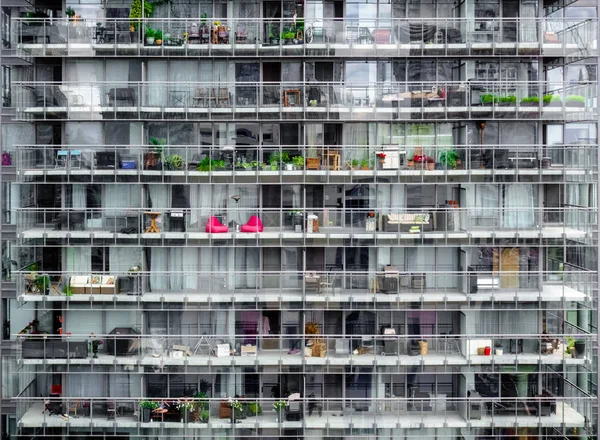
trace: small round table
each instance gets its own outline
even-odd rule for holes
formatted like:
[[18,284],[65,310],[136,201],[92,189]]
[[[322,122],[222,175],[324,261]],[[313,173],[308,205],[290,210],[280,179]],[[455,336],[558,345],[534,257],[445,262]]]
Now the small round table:
[[145,230],[145,233],[160,233],[160,231],[156,223],[156,221],[161,214],[160,212],[144,212],[144,214],[149,216],[151,221],[151,223],[149,227]]

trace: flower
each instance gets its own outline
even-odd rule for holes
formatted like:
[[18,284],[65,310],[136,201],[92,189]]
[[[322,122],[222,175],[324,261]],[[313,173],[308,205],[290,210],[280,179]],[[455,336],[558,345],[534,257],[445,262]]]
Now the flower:
[[382,152],[381,153],[377,153],[377,157],[378,156],[380,160],[385,160],[386,156],[386,154]]
[[236,399],[229,398],[228,400],[228,404],[230,408],[240,411],[242,408],[242,404]]
[[279,412],[283,409],[289,405],[289,404],[287,401],[283,400],[279,400],[273,404],[274,411]]

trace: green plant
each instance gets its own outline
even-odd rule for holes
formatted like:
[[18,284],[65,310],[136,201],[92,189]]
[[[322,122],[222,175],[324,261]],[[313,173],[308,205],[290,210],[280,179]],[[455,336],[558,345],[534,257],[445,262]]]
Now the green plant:
[[538,103],[540,102],[540,98],[537,96],[533,96],[529,97],[524,97],[521,99],[521,103]]
[[150,401],[144,400],[146,401],[141,401],[139,402],[139,406],[144,409],[148,409],[153,410],[157,409],[159,406],[158,402]]
[[302,19],[297,19],[296,22],[296,29],[304,31],[305,26],[304,24],[304,20]]
[[150,143],[153,147],[153,152],[157,154],[162,155],[164,147],[166,144],[166,139],[164,138],[157,138],[154,137],[150,138]]
[[369,161],[368,159],[364,159],[360,161],[359,166],[362,168],[369,168]]
[[233,409],[235,411],[241,411],[242,409],[242,404],[236,399],[229,398],[228,403],[229,407]]
[[210,417],[210,412],[207,410],[203,410],[201,411],[200,412],[200,420],[205,423],[208,422],[208,421]]
[[570,95],[566,97],[565,101],[568,102],[578,102],[585,103],[585,99],[583,96],[579,95]]
[[290,163],[291,160],[288,152],[275,152],[270,155],[269,159],[269,163],[272,165],[276,165],[280,163]]
[[149,27],[147,27],[145,32],[145,36],[147,39],[151,39],[155,38],[155,30]]
[[497,102],[502,103],[516,103],[516,96],[514,95],[507,95],[509,96],[505,96],[499,97],[497,98]]
[[441,153],[440,156],[439,162],[443,165],[444,165],[449,169],[456,169],[458,160],[460,160],[460,156],[456,151],[452,150],[448,150]]
[[248,411],[250,415],[257,416],[261,414],[262,414],[262,409],[261,405],[257,402],[249,402],[247,405]]
[[203,160],[198,163],[197,168],[198,171],[208,172],[209,171],[213,171],[225,168],[225,160],[218,160],[210,159],[207,155]]
[[207,20],[208,16],[206,12],[205,12],[200,15],[201,20],[201,25],[204,26],[207,24]]
[[171,170],[178,170],[182,169],[183,165],[183,159],[181,156],[177,155],[171,155],[173,156],[169,156],[165,157],[163,161],[165,165],[165,168]]
[[288,402],[284,400],[280,400],[273,403],[273,407],[276,412],[279,412],[288,406]]
[[65,11],[65,15],[69,17],[69,18],[73,18],[76,14],[75,10],[70,7],[68,7]]
[[64,285],[62,292],[68,297],[73,295],[72,287],[68,285],[66,285],[65,287]]
[[208,399],[208,397],[206,392],[199,391],[194,396],[194,398],[198,400],[195,403],[196,407],[201,411],[205,410],[208,406],[208,402],[204,400]]
[[290,40],[294,39],[296,34],[292,31],[285,31],[281,33],[281,39],[286,40]]
[[481,96],[481,103],[484,104],[492,104],[498,102],[498,96],[497,96],[493,94],[484,94],[482,95]]
[[163,34],[162,30],[155,30],[154,36],[155,40],[155,41],[162,40],[163,38]]
[[44,292],[50,288],[51,282],[50,277],[47,275],[38,275],[35,280],[36,286],[39,291],[43,293]]
[[298,169],[302,169],[304,166],[305,161],[303,156],[293,156],[291,160],[294,166]]

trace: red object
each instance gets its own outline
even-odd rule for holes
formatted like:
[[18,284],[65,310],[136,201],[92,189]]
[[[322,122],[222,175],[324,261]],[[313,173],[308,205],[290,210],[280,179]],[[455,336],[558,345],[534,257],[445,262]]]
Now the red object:
[[415,163],[423,163],[427,162],[427,156],[425,155],[419,156],[421,155],[415,155],[413,159]]
[[219,220],[216,217],[212,216],[208,219],[205,230],[208,233],[225,233],[229,231],[228,226],[221,224]]
[[386,154],[384,153],[378,153],[377,156],[382,160],[384,160],[386,158]]
[[51,386],[51,394],[55,394],[62,395],[62,385],[54,384],[52,385]]
[[257,216],[253,215],[252,215],[246,224],[241,226],[241,229],[240,227],[241,232],[263,232],[263,225],[261,221]]
[[486,356],[490,356],[491,354],[491,348],[490,346],[486,346],[484,349],[484,355]]

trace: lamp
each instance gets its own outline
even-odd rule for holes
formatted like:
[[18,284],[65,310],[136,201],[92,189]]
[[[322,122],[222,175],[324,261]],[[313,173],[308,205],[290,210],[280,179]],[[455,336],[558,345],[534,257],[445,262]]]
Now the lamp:
[[230,229],[232,230],[236,230],[239,226],[239,221],[238,223],[239,217],[239,200],[241,200],[242,196],[238,194],[236,194],[230,197],[236,202],[236,212],[234,220],[232,220],[229,224]]

